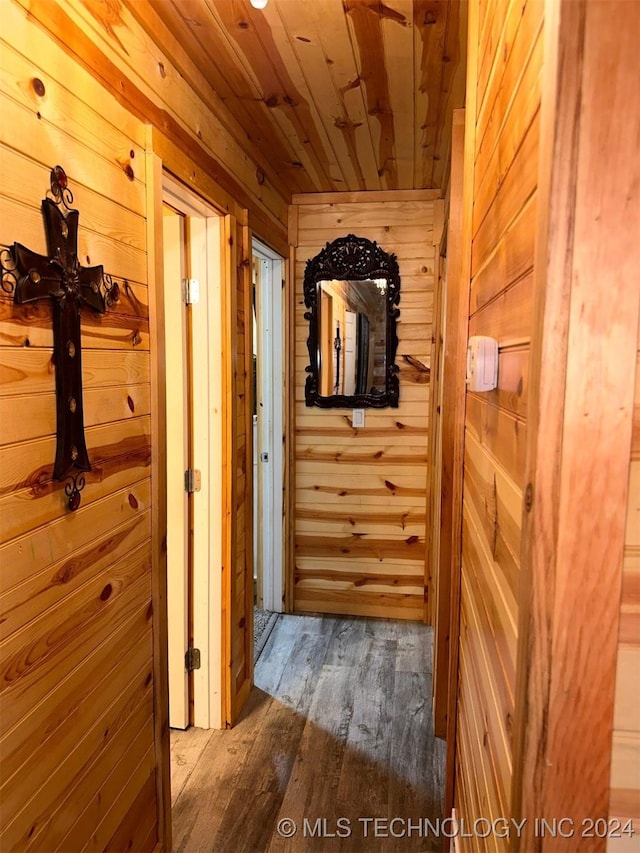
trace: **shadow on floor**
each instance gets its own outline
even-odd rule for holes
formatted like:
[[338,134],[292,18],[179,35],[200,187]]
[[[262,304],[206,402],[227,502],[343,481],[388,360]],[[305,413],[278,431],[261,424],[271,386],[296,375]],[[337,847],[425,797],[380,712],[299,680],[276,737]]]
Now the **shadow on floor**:
[[431,829],[442,816],[444,744],[433,737],[431,714],[431,630],[422,625],[379,620],[288,616],[279,618],[256,668],[255,686],[239,722],[232,730],[181,734],[187,738],[206,737],[206,744],[191,768],[183,767],[173,814],[174,851],[241,853],[271,853],[441,850],[443,842]]

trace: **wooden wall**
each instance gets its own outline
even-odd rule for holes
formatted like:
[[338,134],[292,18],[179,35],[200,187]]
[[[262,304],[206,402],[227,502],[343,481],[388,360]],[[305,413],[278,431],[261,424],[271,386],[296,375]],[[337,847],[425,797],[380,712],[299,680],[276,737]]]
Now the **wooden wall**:
[[[640,831],[640,704],[638,700],[638,680],[640,676],[640,426],[640,338],[639,334],[636,374],[632,444],[629,471],[629,479],[618,646],[611,775],[611,786],[609,816],[622,822],[623,826],[633,819],[636,834]],[[626,834],[619,840],[610,838],[606,849],[612,853],[633,849],[633,839]]]
[[[280,216],[287,207],[269,187],[252,195],[249,165],[239,167],[205,108],[192,103],[168,57],[163,58],[167,84],[159,96],[144,65],[153,49],[133,19],[115,35],[92,4],[21,3],[4,3],[0,58],[0,244],[4,247],[18,241],[39,252],[47,251],[40,204],[48,189],[50,168],[59,162],[66,169],[80,214],[79,257],[82,264],[102,264],[120,285],[120,300],[104,316],[82,313],[83,372],[86,436],[92,466],[77,514],[65,510],[64,485],[52,480],[56,430],[51,309],[47,302],[15,307],[9,293],[0,292],[0,646],[2,659],[0,737],[2,815],[0,839],[2,850],[153,849],[160,838],[170,848],[169,792],[162,750],[167,746],[166,697],[158,685],[162,675],[162,527],[151,523],[162,516],[161,477],[151,478],[152,464],[162,466],[161,417],[153,402],[162,396],[162,354],[153,344],[163,317],[152,314],[157,295],[151,286],[156,266],[151,183],[162,181],[156,150],[174,173],[217,204],[228,224],[227,280],[229,349],[227,400],[229,499],[228,582],[229,618],[226,651],[234,678],[228,698],[230,719],[248,691],[251,665],[250,631],[247,627],[250,555],[245,547],[251,516],[249,401],[246,335],[249,224],[269,243],[287,247]],[[198,125],[212,143],[199,146]],[[147,122],[163,130],[152,138]],[[129,57],[118,67],[118,52]]]
[[[451,687],[457,696],[454,806],[467,827],[478,818],[511,817],[527,821],[520,838],[458,838],[462,850],[612,850],[638,847],[628,836],[607,840],[602,831],[607,815],[624,818],[638,815],[637,602],[635,554],[637,535],[637,413],[633,415],[633,382],[636,374],[640,296],[637,285],[640,180],[636,154],[640,111],[632,96],[640,67],[637,52],[640,12],[637,4],[576,0],[570,3],[470,3],[463,229],[469,248],[469,333],[497,337],[500,347],[499,389],[491,393],[466,395],[460,598],[459,671]],[[560,839],[536,831],[535,818],[570,821],[571,834]],[[610,165],[605,172],[596,168],[605,151]],[[615,43],[616,62],[606,62]],[[614,696],[617,653],[618,685]]]
[[[294,196],[289,233],[295,260],[295,481],[296,485],[294,609],[299,612],[323,612],[423,619],[425,536],[429,378],[435,251],[433,243],[434,208],[442,203],[433,191]],[[352,410],[307,408],[304,395],[308,329],[302,292],[305,262],[316,255],[327,242],[351,232],[376,241],[384,250],[397,253],[401,279],[398,362],[400,369],[400,406],[396,409],[366,410],[364,430],[351,427]]]
[[[542,62],[542,4],[536,0],[509,4],[491,0],[471,6],[470,21],[465,170],[468,203],[472,204],[470,275],[469,335],[489,335],[499,341],[499,386],[494,392],[466,394],[459,663],[455,808],[459,817],[470,823],[478,817],[494,818],[510,815],[510,801],[517,660],[521,526],[525,470],[529,346],[531,337],[540,93],[539,80]],[[506,849],[508,841],[460,838],[462,849],[485,850]]]
[[216,181],[218,199],[223,211],[232,212],[236,204],[250,211],[252,230],[284,255],[287,251],[286,232],[289,191],[281,186],[267,164],[263,170],[240,143],[246,141],[233,116],[189,55],[189,44],[179,44],[174,33],[166,27],[150,7],[135,0],[127,6],[119,2],[112,8],[97,0],[74,0],[38,2],[31,0],[12,0],[26,9],[30,17],[51,34],[64,51],[101,81],[107,91],[134,116],[159,130],[180,152],[182,160],[190,164],[184,176],[193,190],[204,194],[211,181]]
[[119,283],[122,297],[104,317],[83,312],[82,333],[86,438],[93,469],[87,476],[80,509],[72,517],[65,508],[64,484],[52,481],[56,425],[50,301],[15,307],[10,294],[0,294],[1,590],[2,671],[0,751],[3,811],[0,844],[5,850],[106,848],[151,850],[158,839],[154,734],[151,539],[151,460],[149,295],[147,287],[145,129],[13,4],[6,4],[1,56],[0,201],[0,242],[5,246],[16,240],[39,252],[47,253],[40,203],[49,187],[49,168],[59,162],[67,171],[80,215],[79,257],[82,264],[101,264]]

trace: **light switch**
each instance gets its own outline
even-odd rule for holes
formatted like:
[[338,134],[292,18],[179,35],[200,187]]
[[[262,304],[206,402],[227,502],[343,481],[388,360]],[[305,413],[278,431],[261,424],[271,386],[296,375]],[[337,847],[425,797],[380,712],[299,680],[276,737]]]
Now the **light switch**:
[[353,411],[352,422],[353,428],[364,428],[365,424],[365,409],[354,409]]

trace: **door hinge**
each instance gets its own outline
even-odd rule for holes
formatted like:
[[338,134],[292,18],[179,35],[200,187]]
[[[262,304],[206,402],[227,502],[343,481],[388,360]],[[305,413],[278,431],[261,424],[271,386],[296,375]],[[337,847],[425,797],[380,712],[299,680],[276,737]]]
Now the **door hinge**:
[[183,279],[183,296],[185,304],[194,304],[199,302],[199,281],[196,279]]
[[201,487],[201,471],[197,469],[189,469],[185,471],[185,491],[188,493],[192,493],[200,491]]
[[201,668],[201,654],[199,649],[195,648],[189,648],[185,654],[185,669],[189,672]]

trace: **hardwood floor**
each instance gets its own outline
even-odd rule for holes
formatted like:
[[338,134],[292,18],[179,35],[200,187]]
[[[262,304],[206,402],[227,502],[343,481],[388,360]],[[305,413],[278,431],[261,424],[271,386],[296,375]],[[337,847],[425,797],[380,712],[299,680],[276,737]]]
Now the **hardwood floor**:
[[[433,736],[431,713],[432,632],[422,624],[359,618],[285,616],[279,617],[256,667],[255,685],[242,718],[233,730],[172,732],[173,850],[191,853],[282,853],[441,850],[443,843],[425,823],[442,817],[444,744]],[[283,831],[297,828],[291,839],[278,834],[278,824]]]

